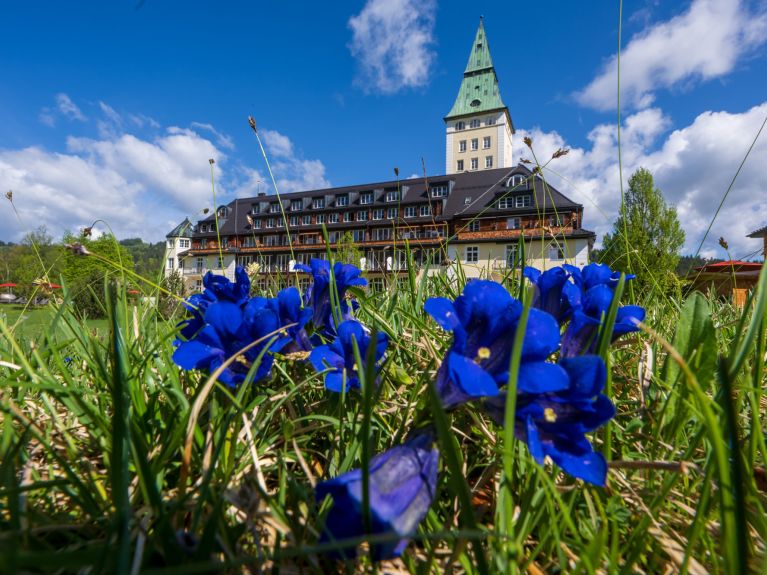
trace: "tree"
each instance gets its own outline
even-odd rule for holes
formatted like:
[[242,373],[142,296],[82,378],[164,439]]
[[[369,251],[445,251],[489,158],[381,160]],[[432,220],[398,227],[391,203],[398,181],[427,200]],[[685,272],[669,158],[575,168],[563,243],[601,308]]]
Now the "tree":
[[[109,278],[122,279],[123,275],[118,269],[120,262],[126,270],[133,270],[133,260],[131,255],[125,247],[120,245],[112,235],[104,234],[97,239],[90,240],[83,237],[65,236],[64,243],[81,242],[88,251],[98,255],[101,259],[91,256],[77,255],[64,248],[60,248],[63,252],[61,258],[63,260],[61,272],[69,290],[75,310],[83,317],[95,318],[104,316],[103,296],[104,292],[104,282]],[[114,266],[107,263],[103,259],[113,262]],[[126,277],[126,281],[130,281],[131,277]]]
[[644,168],[639,168],[630,178],[621,213],[614,223],[612,233],[606,234],[603,241],[602,262],[608,264],[614,269],[637,275],[636,285],[641,289],[660,289],[664,292],[675,288],[678,282],[674,272],[679,260],[679,251],[684,244],[685,234],[678,220],[676,209],[672,206],[667,206],[661,191],[655,186],[651,172]]
[[334,256],[336,261],[353,265],[360,266],[360,261],[364,254],[359,250],[351,232],[347,231],[338,242]]

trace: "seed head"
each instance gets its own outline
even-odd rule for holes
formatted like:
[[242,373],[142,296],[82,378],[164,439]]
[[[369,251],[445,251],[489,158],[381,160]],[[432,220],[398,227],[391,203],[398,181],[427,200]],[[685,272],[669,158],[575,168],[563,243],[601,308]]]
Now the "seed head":
[[255,118],[254,120],[253,116],[249,116],[248,119],[249,124],[254,133],[257,133],[257,128]]
[[86,227],[82,229],[82,236],[85,237],[91,237],[92,235],[92,226],[90,227]]
[[398,178],[399,174],[399,170],[398,167],[394,167],[394,172],[396,177],[397,176]]
[[728,242],[726,241],[724,237],[720,237],[719,240],[719,245],[726,250],[730,249],[729,248]]
[[69,250],[75,255],[82,256],[86,256],[91,255],[91,252],[84,247],[80,242],[74,242],[70,244],[64,244],[64,247]]
[[211,165],[215,164],[215,160],[212,158],[209,159],[209,164]]
[[531,137],[529,136],[525,136],[523,139],[524,142],[527,147],[532,149],[532,145],[533,141]]
[[568,149],[560,148],[556,150],[552,156],[552,159],[556,159],[560,157],[564,156],[568,154],[570,150]]

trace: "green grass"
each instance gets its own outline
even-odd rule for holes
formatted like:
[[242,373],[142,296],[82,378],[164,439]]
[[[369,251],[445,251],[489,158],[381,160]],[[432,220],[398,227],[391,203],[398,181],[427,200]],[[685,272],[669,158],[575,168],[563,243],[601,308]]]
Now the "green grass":
[[[19,305],[7,304],[0,305],[0,316],[5,316],[5,320],[10,327],[15,327],[14,332],[16,335],[35,339],[41,336],[50,326],[53,318],[57,310],[48,305],[41,307],[27,307]],[[106,319],[95,319],[84,322],[86,326],[91,329],[101,333],[106,333],[108,330],[108,323]]]
[[765,459],[765,310],[767,299],[764,277],[750,307],[742,311],[695,294],[685,302],[662,299],[646,301],[650,331],[607,349],[612,371],[611,394],[619,413],[608,429],[593,434],[593,441],[612,461],[606,488],[592,487],[562,474],[556,467],[535,465],[524,444],[512,441],[477,409],[470,406],[442,415],[430,396],[434,373],[450,340],[422,311],[429,295],[456,296],[462,285],[441,276],[430,280],[412,278],[391,292],[359,293],[361,321],[391,337],[379,398],[350,393],[342,398],[325,390],[319,377],[301,361],[278,357],[270,380],[232,390],[217,386],[205,388],[205,374],[180,371],[171,360],[175,318],[165,322],[151,306],[129,304],[121,292],[112,296],[107,337],[96,337],[64,309],[34,341],[9,334],[8,324],[0,320],[0,360],[19,367],[0,367],[0,560],[6,572],[145,572],[150,573],[239,572],[243,566],[273,572],[325,573],[371,567],[364,553],[357,566],[336,564],[322,556],[317,541],[327,507],[314,504],[311,484],[364,464],[364,459],[399,442],[421,412],[435,415],[442,454],[438,497],[403,558],[379,566],[382,572],[399,570],[407,573],[482,572],[655,573],[667,571],[733,573],[762,565],[767,524],[763,483]]

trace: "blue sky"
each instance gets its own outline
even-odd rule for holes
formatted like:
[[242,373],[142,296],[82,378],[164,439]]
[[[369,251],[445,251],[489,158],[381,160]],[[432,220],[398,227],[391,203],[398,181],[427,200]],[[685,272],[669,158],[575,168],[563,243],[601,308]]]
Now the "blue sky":
[[[12,189],[20,218],[3,202],[0,239],[15,240],[42,222],[56,236],[103,218],[121,237],[136,236],[155,241],[186,215],[193,217],[212,202],[208,158],[213,157],[220,201],[271,189],[261,154],[247,124],[247,115],[255,116],[282,191],[390,179],[394,165],[403,175],[420,174],[422,157],[430,175],[444,172],[444,116],[454,100],[479,18],[482,13],[502,93],[517,128],[514,158],[529,156],[521,137],[531,135],[537,156],[546,158],[560,145],[573,151],[553,164],[549,177],[567,195],[586,206],[586,226],[601,234],[609,230],[620,195],[617,161],[615,56],[618,44],[618,2],[584,5],[565,1],[465,3],[430,0],[371,0],[354,2],[216,3],[133,0],[110,2],[4,2],[0,54],[0,189]],[[693,253],[767,112],[767,4],[763,1],[703,0],[675,3],[637,0],[624,2],[621,61],[624,180],[638,166],[650,167],[669,201],[676,205],[688,236],[686,250]],[[760,244],[743,236],[767,222],[767,133],[757,141],[704,246],[704,254],[724,256],[715,240],[725,235],[736,257],[749,256]]]

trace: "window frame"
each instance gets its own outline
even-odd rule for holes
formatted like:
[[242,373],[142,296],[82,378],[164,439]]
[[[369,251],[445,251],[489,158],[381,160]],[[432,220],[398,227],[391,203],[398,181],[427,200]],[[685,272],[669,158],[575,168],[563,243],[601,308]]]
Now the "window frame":
[[479,263],[479,246],[466,246],[464,250],[464,259],[465,263]]

